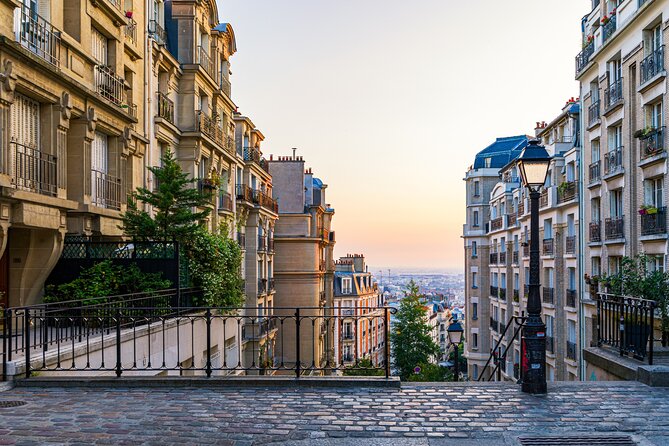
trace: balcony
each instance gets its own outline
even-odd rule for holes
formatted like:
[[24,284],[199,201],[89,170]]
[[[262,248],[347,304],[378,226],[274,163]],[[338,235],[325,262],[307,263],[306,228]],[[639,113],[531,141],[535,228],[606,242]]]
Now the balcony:
[[252,201],[256,204],[275,213],[278,213],[278,206],[277,201],[273,199],[269,196],[263,192],[259,190],[253,190]]
[[499,291],[499,299],[505,301],[506,301],[506,288],[500,288]]
[[601,222],[599,221],[594,221],[596,222],[591,222],[589,225],[589,241],[592,243],[596,243],[601,242]]
[[539,202],[540,208],[543,208],[548,206],[549,202],[548,188],[544,187],[543,186],[540,196]]
[[511,214],[507,214],[507,225],[508,227],[512,227],[516,225],[517,223],[517,217],[516,213],[509,213]]
[[219,200],[218,207],[219,211],[225,211],[232,212],[233,207],[232,198],[231,194],[227,192],[220,192],[219,196]]
[[576,236],[572,235],[573,236],[567,236],[565,239],[565,253],[568,254],[575,254],[576,248]]
[[214,83],[218,83],[218,79],[217,75],[216,66],[210,57],[207,50],[201,46],[198,46],[196,51],[197,59],[197,64],[210,76]]
[[276,331],[278,318],[272,317],[271,316],[266,318],[259,318],[253,323],[244,324],[241,328],[242,341],[250,341],[259,340],[265,337],[275,329]]
[[512,263],[517,265],[519,260],[519,252],[517,251],[513,251],[512,256]]
[[150,20],[149,23],[148,30],[149,34],[153,36],[154,40],[160,45],[165,45],[167,42],[167,32],[158,22],[154,20]]
[[196,131],[203,133],[211,139],[223,146],[225,145],[225,137],[222,128],[218,124],[218,120],[209,116],[204,112],[198,109],[197,114],[197,127]]
[[575,308],[576,306],[576,290],[571,289],[567,289],[566,292],[566,305],[569,307]]
[[546,349],[547,353],[553,354],[555,353],[554,344],[555,344],[553,336],[546,336]]
[[122,192],[121,179],[100,171],[92,170],[91,187],[91,200],[94,205],[105,208],[117,210],[121,209]]
[[220,89],[227,97],[231,97],[231,84],[230,80],[225,77],[224,73],[221,73],[220,85]]
[[665,127],[663,126],[656,129],[654,129],[645,137],[640,139],[640,159],[644,160],[660,154],[665,151],[665,135],[664,133]]
[[506,265],[506,252],[500,252],[499,255],[499,264],[504,265]]
[[595,162],[591,163],[589,167],[589,184],[592,184],[597,182],[601,180],[601,164],[600,160]]
[[518,215],[519,217],[523,215],[524,215],[525,211],[524,200],[521,200],[519,204],[518,205]]
[[561,184],[558,188],[558,195],[557,200],[558,204],[564,203],[573,200],[577,197],[578,193],[578,184],[574,181],[569,182],[565,182]]
[[268,252],[274,253],[273,252],[275,251],[275,246],[274,242],[275,242],[274,238],[268,238]]
[[497,217],[499,218],[495,218],[490,221],[490,230],[493,231],[502,229],[503,225],[503,218],[501,217]]
[[529,257],[530,252],[529,241],[523,245],[523,257]]
[[262,235],[258,235],[258,240],[257,251],[260,252],[265,252],[267,248],[267,237]]
[[576,75],[578,76],[588,64],[590,59],[594,52],[595,48],[594,40],[592,42],[586,45],[583,49],[576,57]]
[[496,286],[490,286],[490,295],[493,297],[497,298],[499,293],[498,292],[498,287]]
[[94,68],[94,76],[96,91],[98,94],[107,100],[119,106],[123,105],[124,87],[125,83],[123,77],[117,76],[111,67],[107,65],[96,65]]
[[548,304],[554,304],[554,288],[550,287],[543,287],[543,303]]
[[17,189],[33,192],[44,195],[57,196],[57,158],[52,155],[44,153],[41,150],[33,148],[14,142],[9,142],[10,152],[13,156],[14,170],[12,174],[14,179],[14,184]]
[[274,278],[270,278],[269,280],[268,278],[268,292],[272,292],[275,291],[275,280]]
[[554,254],[554,239],[552,238],[546,238],[548,239],[543,239],[542,250],[542,255],[547,256],[553,256]]
[[518,289],[514,289],[513,292],[513,302],[514,302],[518,303],[520,300],[519,294],[519,290]]
[[623,147],[621,146],[606,153],[604,157],[604,171],[605,175],[610,175],[619,172],[623,172]]
[[645,213],[640,215],[641,219],[641,236],[665,234],[667,233],[667,218],[666,207],[655,208],[655,212],[651,213],[646,209]]
[[624,238],[624,217],[620,216],[621,217],[614,217],[605,219],[605,240],[611,240],[620,239]]
[[175,124],[174,115],[174,103],[166,94],[159,92],[157,97],[158,109],[158,118],[164,119],[172,124]]
[[616,30],[616,27],[617,17],[614,15],[609,18],[608,22],[604,23],[602,27],[602,36],[603,42],[604,42],[610,38]]
[[246,239],[246,234],[244,233],[238,232],[236,236],[237,242],[241,249],[245,249]]
[[599,121],[601,117],[601,112],[600,101],[598,98],[597,100],[592,102],[592,104],[588,108],[588,126],[592,126]]
[[490,253],[489,256],[489,263],[492,265],[494,265],[498,263],[498,253]]
[[576,343],[574,342],[567,341],[567,350],[566,358],[575,361],[577,358],[577,350]]
[[19,21],[15,26],[16,40],[25,48],[40,58],[53,65],[60,66],[61,34],[60,30],[55,28],[46,20],[37,14],[22,2]]
[[615,106],[622,102],[623,98],[623,78],[619,78],[614,80],[605,91],[605,103],[607,109]]
[[254,162],[259,163],[261,155],[260,156],[260,151],[258,148],[252,147],[244,147],[244,160],[250,162]]
[[137,22],[130,17],[126,17],[126,22],[124,34],[125,34],[125,39],[134,45],[137,43]]
[[239,184],[238,185],[237,183],[235,193],[236,191],[236,196],[237,200],[252,202],[253,196],[253,190],[249,187],[245,185]]
[[267,291],[267,279],[258,279],[258,294],[265,294]]
[[640,80],[641,86],[660,73],[664,71],[664,45],[662,45],[642,60],[640,65],[641,75]]
[[491,316],[490,318],[490,326],[491,330],[496,331],[498,331],[498,325],[499,327],[498,321],[494,320]]

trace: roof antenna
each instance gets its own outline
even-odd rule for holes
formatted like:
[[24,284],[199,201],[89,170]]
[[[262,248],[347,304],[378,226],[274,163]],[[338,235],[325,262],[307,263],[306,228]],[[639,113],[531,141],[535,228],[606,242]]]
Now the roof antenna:
[[297,148],[292,148],[293,152],[293,160],[297,159],[296,158],[296,152]]

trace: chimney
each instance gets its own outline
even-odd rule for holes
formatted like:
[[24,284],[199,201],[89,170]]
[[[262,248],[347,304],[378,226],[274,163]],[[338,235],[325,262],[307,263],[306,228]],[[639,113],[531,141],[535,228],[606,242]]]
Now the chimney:
[[293,160],[297,159],[296,158],[296,154],[297,148],[292,148],[293,154]]

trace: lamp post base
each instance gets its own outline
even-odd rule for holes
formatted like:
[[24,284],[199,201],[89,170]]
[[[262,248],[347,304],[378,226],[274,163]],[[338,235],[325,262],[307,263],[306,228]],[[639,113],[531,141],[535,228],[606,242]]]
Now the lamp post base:
[[533,394],[547,394],[546,369],[546,339],[545,334],[546,328],[539,316],[536,320],[528,320],[522,331],[521,348],[522,374],[522,383],[521,388],[523,392]]

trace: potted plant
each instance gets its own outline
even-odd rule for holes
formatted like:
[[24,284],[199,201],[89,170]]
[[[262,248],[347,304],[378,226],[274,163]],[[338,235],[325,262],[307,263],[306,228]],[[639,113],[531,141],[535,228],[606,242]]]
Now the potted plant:
[[125,14],[126,18],[131,19],[132,19],[133,15],[133,11],[126,11]]
[[646,126],[645,128],[635,131],[633,135],[636,138],[641,139],[645,139],[653,135],[655,131],[655,129],[654,128],[650,126]]
[[656,206],[644,204],[640,206],[639,210],[639,214],[642,215],[653,214],[657,214],[658,210]]

